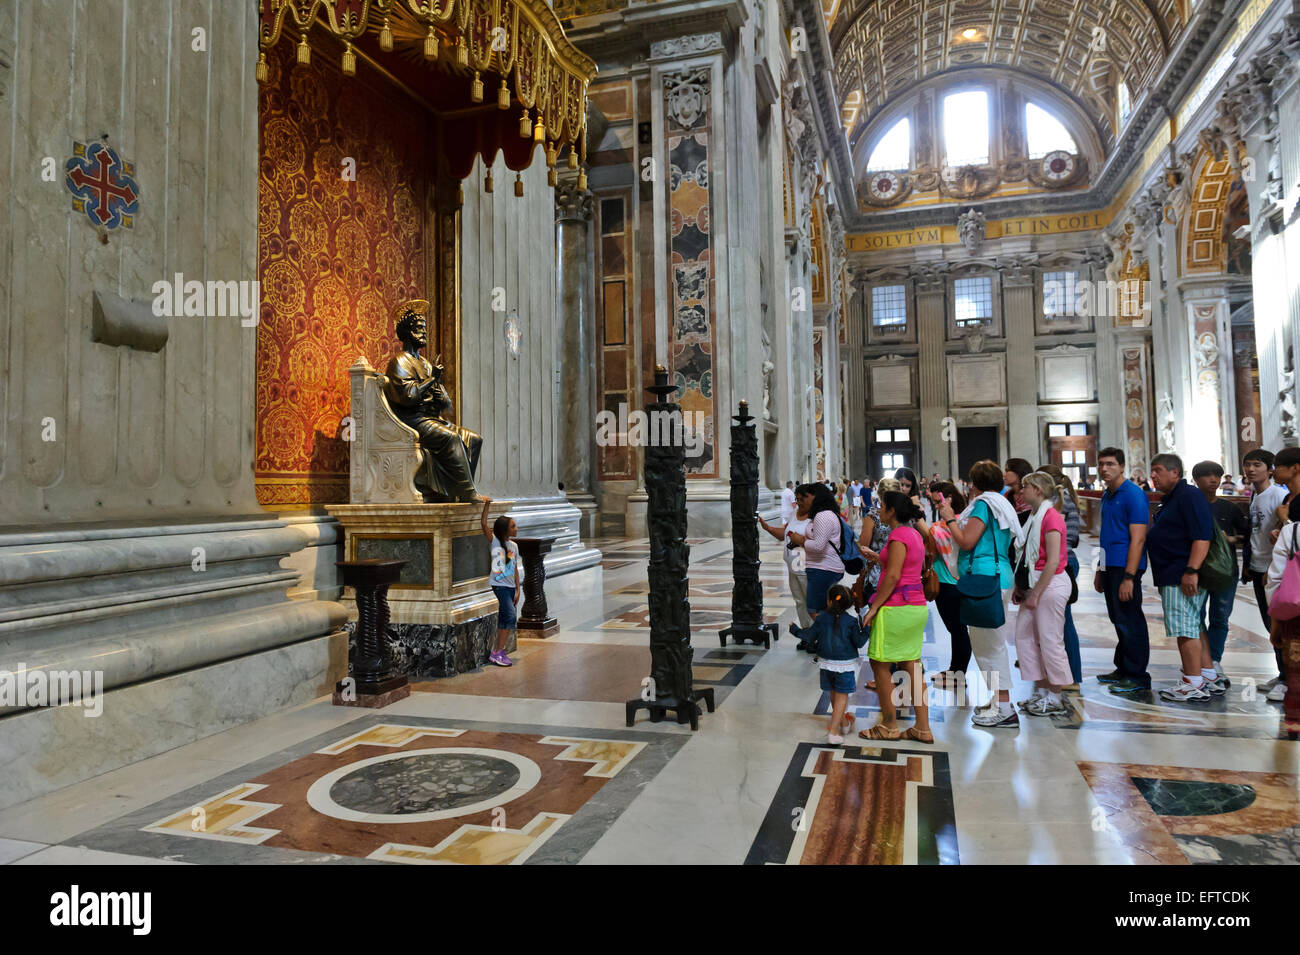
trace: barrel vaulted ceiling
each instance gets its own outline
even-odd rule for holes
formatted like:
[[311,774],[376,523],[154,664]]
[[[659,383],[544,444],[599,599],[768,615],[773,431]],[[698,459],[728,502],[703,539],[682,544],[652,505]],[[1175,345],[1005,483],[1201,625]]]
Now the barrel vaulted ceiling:
[[998,66],[1026,72],[1049,82],[1076,100],[1096,121],[1103,140],[1111,141],[1116,85],[1122,77],[1135,101],[1159,72],[1184,26],[1186,0],[842,0],[825,4],[835,65],[836,88],[853,143],[891,99],[928,77],[965,67]]

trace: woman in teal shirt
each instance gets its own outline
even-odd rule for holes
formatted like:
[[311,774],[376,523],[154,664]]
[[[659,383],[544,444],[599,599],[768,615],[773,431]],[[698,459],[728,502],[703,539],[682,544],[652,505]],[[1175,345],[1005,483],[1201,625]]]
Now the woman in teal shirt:
[[[976,463],[970,470],[969,480],[977,496],[958,521],[950,505],[942,506],[940,515],[960,550],[958,565],[960,575],[997,575],[1003,593],[1004,613],[1013,589],[1014,573],[1008,556],[1012,541],[1024,534],[1013,508],[1002,495],[1003,471],[996,462],[985,460]],[[998,629],[969,626],[971,648],[986,682],[995,693],[986,706],[976,711],[972,719],[974,726],[1018,726],[1018,717],[1010,701],[1011,675],[1006,644],[1008,636],[1013,632],[1008,621]]]

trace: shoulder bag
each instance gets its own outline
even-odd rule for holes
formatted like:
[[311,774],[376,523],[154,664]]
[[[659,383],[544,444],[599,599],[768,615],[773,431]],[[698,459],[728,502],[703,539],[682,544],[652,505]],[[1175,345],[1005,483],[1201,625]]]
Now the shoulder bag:
[[[960,621],[966,625],[988,629],[995,629],[1005,625],[1005,610],[1002,600],[1000,578],[1000,558],[994,534],[992,539],[995,570],[994,575],[967,573],[958,578],[957,586],[960,597]],[[983,542],[984,535],[992,533],[992,523],[996,519],[989,508],[989,519],[975,549]],[[974,549],[972,555],[972,566],[974,559]]]

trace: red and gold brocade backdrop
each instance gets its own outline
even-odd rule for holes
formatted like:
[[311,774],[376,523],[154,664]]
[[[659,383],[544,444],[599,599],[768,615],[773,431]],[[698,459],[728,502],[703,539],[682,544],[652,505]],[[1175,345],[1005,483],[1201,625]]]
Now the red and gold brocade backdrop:
[[[294,47],[284,43],[269,52],[270,81],[261,87],[259,107],[259,267],[261,307],[257,337],[255,485],[260,504],[284,509],[347,501],[349,458],[339,425],[350,409],[349,368],[361,354],[382,371],[397,347],[391,313],[402,300],[426,297],[426,215],[432,172],[432,133],[424,110],[394,88],[358,77],[344,77],[327,51],[314,51],[310,66],[294,66]],[[355,160],[355,182],[344,178],[347,158]]]

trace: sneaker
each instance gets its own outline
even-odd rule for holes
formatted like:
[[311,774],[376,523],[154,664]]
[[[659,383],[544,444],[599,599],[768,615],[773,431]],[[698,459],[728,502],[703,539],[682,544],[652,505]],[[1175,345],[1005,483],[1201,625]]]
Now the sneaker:
[[1109,688],[1110,693],[1123,695],[1149,692],[1151,687],[1148,682],[1140,681],[1130,677],[1124,677],[1124,678],[1111,684]]
[[1266,693],[1271,691],[1276,685],[1283,680],[1280,675],[1257,685],[1257,690]]
[[1018,709],[1025,710],[1046,696],[1046,690],[1036,687],[1031,697],[1021,701],[1016,704]]
[[509,658],[504,651],[493,651],[489,656],[489,661],[498,666],[505,667],[509,667],[514,664]]
[[1227,678],[1222,675],[1218,675],[1215,679],[1205,681],[1204,688],[1213,695],[1221,695],[1225,693],[1229,685]]
[[1269,702],[1282,702],[1285,698],[1287,692],[1287,688],[1286,684],[1278,682],[1267,692],[1266,699]]
[[1186,680],[1180,680],[1176,683],[1160,691],[1160,697],[1165,700],[1173,702],[1205,702],[1211,700],[1211,694],[1204,687],[1195,687]]
[[1052,701],[1046,694],[1032,701],[1023,709],[1030,715],[1043,717],[1068,712],[1063,704]]
[[1018,714],[1013,710],[1004,716],[996,704],[995,704],[990,707],[976,712],[972,718],[972,725],[984,727],[1018,727],[1019,723]]
[[1101,683],[1106,684],[1111,684],[1119,682],[1125,679],[1125,675],[1117,669],[1109,673],[1097,675],[1096,679]]
[[835,734],[828,734],[827,739],[828,743],[832,745],[839,745],[843,743],[845,737]]

